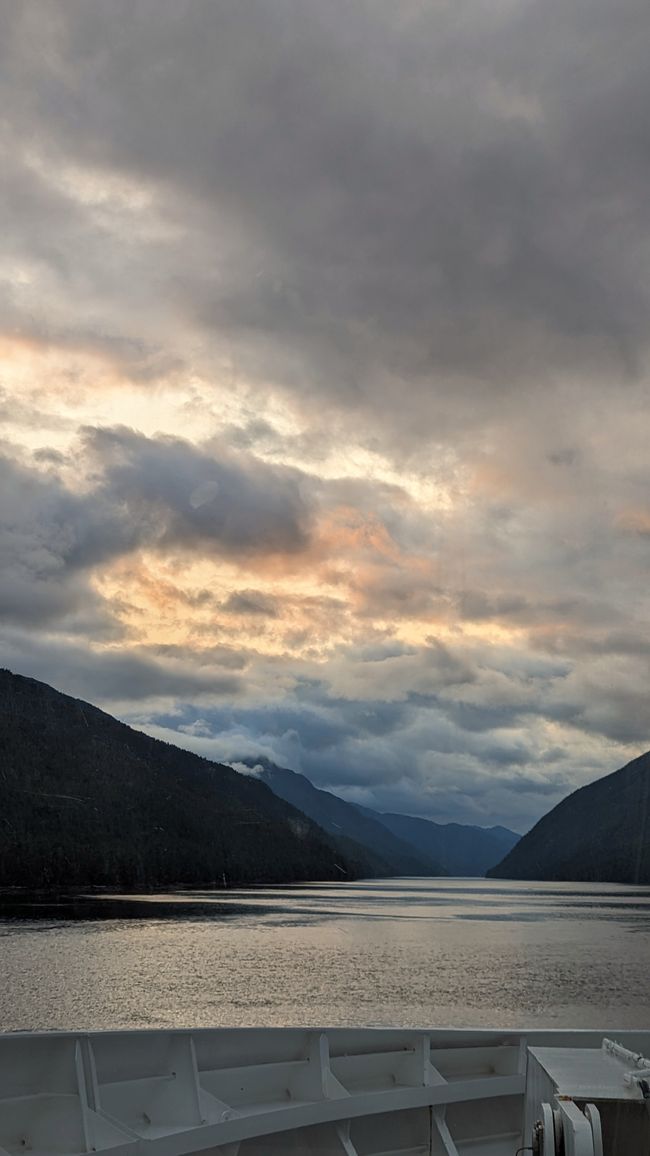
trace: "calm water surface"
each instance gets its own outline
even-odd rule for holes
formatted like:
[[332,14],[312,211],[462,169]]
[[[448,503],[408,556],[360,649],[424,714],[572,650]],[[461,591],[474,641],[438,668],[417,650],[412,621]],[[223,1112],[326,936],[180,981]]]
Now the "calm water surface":
[[72,912],[69,906],[0,908],[0,1029],[247,1025],[560,1026],[650,1028],[650,888],[613,885],[508,883],[488,880],[404,879],[224,892],[205,892],[132,900],[94,900]]

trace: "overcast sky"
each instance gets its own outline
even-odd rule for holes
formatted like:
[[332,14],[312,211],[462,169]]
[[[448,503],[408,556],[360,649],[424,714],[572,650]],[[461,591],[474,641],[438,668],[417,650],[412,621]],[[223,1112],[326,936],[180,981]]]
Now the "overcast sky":
[[0,260],[0,664],[83,697],[153,734],[225,761],[262,753],[356,802],[448,820],[527,827],[570,791],[650,747],[650,431],[648,373],[650,330],[650,8],[646,0],[87,0],[0,0],[1,213]]

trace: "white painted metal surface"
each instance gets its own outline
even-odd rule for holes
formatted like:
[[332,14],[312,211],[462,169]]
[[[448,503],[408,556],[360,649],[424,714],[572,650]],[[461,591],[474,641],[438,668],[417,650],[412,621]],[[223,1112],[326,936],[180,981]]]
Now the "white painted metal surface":
[[558,1094],[579,1100],[624,1099],[637,1100],[639,1096],[638,1087],[628,1078],[630,1063],[609,1053],[603,1048],[589,1050],[573,1047],[531,1047],[530,1053],[548,1074]]
[[[123,1156],[180,1156],[201,1152],[215,1156],[257,1156],[286,1153],[366,1156],[513,1156],[519,1146],[531,1144],[532,1130],[545,1102],[563,1118],[566,1156],[620,1156],[608,1150],[607,1128],[600,1136],[601,1094],[605,1090],[610,1104],[618,1098],[646,1112],[639,1084],[613,1080],[611,1063],[623,1074],[632,1067],[628,1056],[650,1051],[650,1032],[616,1032],[617,1042],[629,1052],[623,1057],[602,1049],[602,1034],[590,1032],[491,1032],[382,1030],[218,1029],[214,1030],[81,1033],[20,1033],[0,1035],[0,1156],[29,1152],[34,1156],[77,1156],[94,1151]],[[548,1131],[539,1152],[556,1156]],[[572,1086],[576,1096],[558,1089]]]
[[571,1041],[565,1046],[528,1045],[524,1135],[535,1135],[535,1120],[543,1120],[543,1133],[539,1136],[538,1151],[543,1156],[650,1156],[650,1098],[645,1099],[643,1081],[648,1062],[640,1052],[604,1037],[599,1048],[583,1048]]

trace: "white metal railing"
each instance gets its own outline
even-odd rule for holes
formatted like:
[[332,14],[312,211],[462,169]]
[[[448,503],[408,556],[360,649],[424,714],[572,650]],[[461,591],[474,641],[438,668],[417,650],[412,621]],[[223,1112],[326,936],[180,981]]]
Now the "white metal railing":
[[[68,1156],[96,1151],[125,1156],[146,1151],[159,1156],[179,1156],[208,1149],[235,1155],[240,1146],[287,1131],[323,1129],[333,1138],[330,1150],[360,1156],[350,1134],[357,1121],[399,1112],[429,1119],[444,1153],[454,1156],[459,1152],[444,1119],[450,1106],[523,1096],[525,1074],[520,1043],[437,1049],[428,1032],[349,1032],[342,1041],[327,1032],[215,1032],[134,1032],[69,1035],[45,1034],[0,1036],[0,1156],[29,1151],[35,1156],[56,1152]],[[510,1115],[514,1133],[521,1113],[519,1106]],[[416,1146],[392,1151],[420,1151]]]

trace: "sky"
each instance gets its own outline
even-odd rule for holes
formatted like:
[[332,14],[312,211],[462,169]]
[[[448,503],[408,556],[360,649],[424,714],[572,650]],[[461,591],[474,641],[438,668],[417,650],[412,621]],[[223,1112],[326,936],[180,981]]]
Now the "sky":
[[88,700],[149,733],[224,762],[265,755],[352,801],[437,819],[526,829],[574,788],[617,768],[649,747],[650,621],[649,305],[650,301],[650,7],[643,0],[158,0],[0,0],[0,353],[0,664]]

